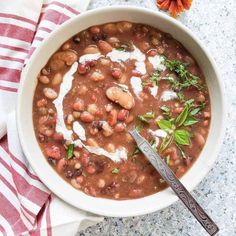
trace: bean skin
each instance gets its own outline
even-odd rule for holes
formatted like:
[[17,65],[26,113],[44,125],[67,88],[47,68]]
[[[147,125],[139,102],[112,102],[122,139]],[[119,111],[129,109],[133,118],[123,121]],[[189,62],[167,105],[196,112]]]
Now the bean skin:
[[61,152],[59,147],[55,145],[51,145],[45,148],[45,152],[46,156],[50,157],[57,160],[61,158]]
[[52,100],[56,98],[58,96],[56,91],[50,88],[44,88],[43,90],[44,94],[48,99]]
[[52,86],[54,87],[58,85],[62,82],[62,74],[60,73],[56,73],[53,78],[52,81]]
[[50,80],[46,75],[42,75],[38,77],[38,80],[43,84],[47,84],[51,81]]
[[99,49],[105,54],[106,54],[112,51],[112,49],[113,49],[111,45],[105,41],[101,40],[100,40],[98,44]]
[[100,81],[105,79],[105,77],[101,71],[99,70],[95,70],[97,71],[94,71],[88,76],[90,80],[95,81]]
[[117,118],[119,121],[125,121],[129,115],[129,111],[125,109],[121,109],[118,113]]
[[194,136],[194,138],[199,145],[199,146],[203,146],[205,143],[205,138],[199,133],[195,133]]
[[114,129],[115,132],[119,133],[125,131],[126,127],[127,126],[123,123],[120,123],[116,124],[116,125]]
[[117,30],[116,24],[110,23],[109,23],[103,26],[103,32],[108,35],[112,35],[116,34]]
[[91,46],[88,46],[84,49],[83,54],[94,54],[99,53],[99,51],[98,47],[94,45],[89,45]]
[[111,87],[106,90],[106,96],[112,101],[119,104],[126,109],[129,110],[134,107],[135,103],[133,96],[129,93],[124,91],[120,88],[116,87]]
[[78,97],[73,105],[73,109],[76,111],[83,111],[85,109],[84,102],[82,99],[79,98]]
[[81,113],[80,117],[81,121],[82,121],[86,123],[92,123],[90,122],[94,121],[94,116],[88,112],[86,111],[85,111]]

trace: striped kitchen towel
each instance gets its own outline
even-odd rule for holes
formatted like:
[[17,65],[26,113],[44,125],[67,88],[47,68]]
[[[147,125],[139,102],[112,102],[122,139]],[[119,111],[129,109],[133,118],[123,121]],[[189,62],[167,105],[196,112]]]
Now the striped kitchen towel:
[[14,109],[15,107],[18,86],[22,69],[33,52],[45,38],[47,38],[51,31],[70,18],[78,14],[86,9],[90,0],[70,0],[64,1],[36,0],[32,1],[26,0],[11,0],[7,1],[0,1],[0,140],[0,235],[54,235],[59,236],[74,235],[77,231],[102,220],[102,218],[73,208],[51,194],[49,190],[43,185],[30,167],[22,152],[17,133]]

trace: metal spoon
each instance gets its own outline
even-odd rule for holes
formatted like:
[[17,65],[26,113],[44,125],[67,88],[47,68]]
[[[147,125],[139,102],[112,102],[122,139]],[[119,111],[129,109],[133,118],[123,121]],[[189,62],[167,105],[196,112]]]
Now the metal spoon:
[[203,227],[210,235],[215,235],[219,231],[218,227],[202,208],[188,191],[179,180],[168,166],[162,159],[154,150],[148,142],[148,141],[139,135],[139,134],[134,127],[130,132],[136,142],[138,147],[141,151],[147,158],[159,173],[166,182],[172,189],[193,215]]

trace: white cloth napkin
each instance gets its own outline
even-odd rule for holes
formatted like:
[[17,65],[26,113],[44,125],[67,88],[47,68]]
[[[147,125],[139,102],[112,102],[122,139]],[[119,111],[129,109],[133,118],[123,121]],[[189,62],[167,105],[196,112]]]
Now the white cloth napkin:
[[43,235],[53,235],[60,236],[75,235],[78,230],[82,230],[89,226],[101,221],[103,218],[74,208],[53,195],[41,182],[34,173],[23,153],[20,144],[17,132],[15,114],[14,112],[20,73],[25,63],[29,59],[35,48],[39,46],[42,40],[48,36],[52,30],[69,18],[74,16],[87,8],[90,0],[73,0],[61,1],[39,0],[35,1],[21,0],[15,0],[13,1],[0,1],[0,214],[0,235]]

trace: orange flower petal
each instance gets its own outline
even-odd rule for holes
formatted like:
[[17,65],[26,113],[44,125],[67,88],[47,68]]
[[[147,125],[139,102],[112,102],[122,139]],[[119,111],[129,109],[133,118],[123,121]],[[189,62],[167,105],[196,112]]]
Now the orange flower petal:
[[171,16],[176,17],[178,14],[178,9],[177,2],[175,1],[171,1],[170,5],[169,10]]
[[182,0],[177,0],[178,11],[177,9],[178,13],[182,13],[184,11],[184,7],[182,3]]
[[186,10],[190,9],[192,2],[192,0],[182,0],[182,3],[185,9],[188,9]]
[[192,0],[156,0],[156,3],[159,8],[164,11],[169,10],[170,15],[174,17],[181,13],[186,9],[188,10],[191,6],[192,2]]
[[158,5],[163,3],[163,2],[167,0],[158,0],[156,1]]
[[160,9],[164,10],[168,10],[168,9],[170,5],[170,0],[166,0],[164,1],[160,4],[158,5]]

